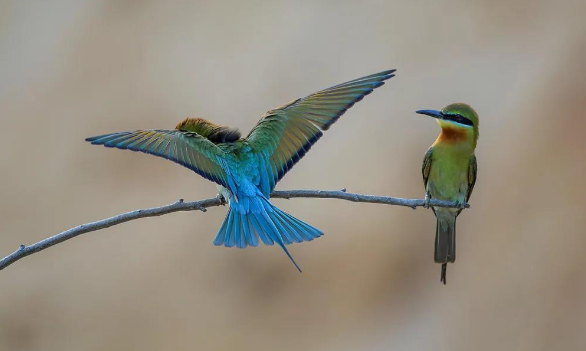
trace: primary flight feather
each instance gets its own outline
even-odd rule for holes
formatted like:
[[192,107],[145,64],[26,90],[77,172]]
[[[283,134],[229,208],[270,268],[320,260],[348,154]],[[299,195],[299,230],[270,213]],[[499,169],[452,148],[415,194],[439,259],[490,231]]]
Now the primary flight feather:
[[310,241],[322,235],[321,231],[280,210],[269,202],[270,195],[276,184],[306,153],[331,125],[351,107],[394,75],[395,70],[389,70],[360,78],[320,91],[267,112],[244,139],[236,129],[218,125],[201,118],[187,118],[177,125],[174,130],[143,130],[115,133],[92,137],[85,139],[93,144],[142,152],[165,158],[185,166],[205,178],[219,184],[221,194],[228,200],[229,208],[227,215],[214,241],[215,245],[244,248],[248,246],[258,246],[260,240],[267,245],[279,244],[297,268],[301,271],[285,246],[295,242]]

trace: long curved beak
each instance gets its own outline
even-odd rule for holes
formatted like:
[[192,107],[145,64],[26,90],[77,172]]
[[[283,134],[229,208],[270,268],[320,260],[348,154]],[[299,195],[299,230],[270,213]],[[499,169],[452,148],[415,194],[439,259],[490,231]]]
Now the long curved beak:
[[440,111],[434,110],[420,110],[416,111],[417,114],[421,114],[425,115],[430,116],[437,119],[445,119],[445,118],[444,114]]

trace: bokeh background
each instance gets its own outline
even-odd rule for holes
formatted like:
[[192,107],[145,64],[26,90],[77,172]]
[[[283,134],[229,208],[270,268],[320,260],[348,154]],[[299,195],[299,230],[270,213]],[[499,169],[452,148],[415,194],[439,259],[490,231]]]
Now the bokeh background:
[[314,199],[274,200],[276,205],[326,232],[322,239],[289,247],[305,272],[299,274],[278,247],[262,247],[242,250],[213,247],[212,241],[227,209],[173,214],[131,222],[79,237],[27,258],[0,272],[0,350],[496,350],[579,350],[586,346],[586,72],[586,3],[582,1],[286,1],[4,1],[0,1],[0,255],[7,255],[23,243],[29,244],[76,225],[135,209],[215,196],[216,186],[186,169],[156,157],[88,145],[83,139],[91,135],[143,128],[172,128],[185,116],[199,116],[248,131],[265,111],[313,91],[388,68],[398,68],[397,76],[349,111],[280,183],[278,189],[347,189],[352,192],[418,198],[424,194],[419,164],[439,130],[435,122],[413,112],[463,100],[477,109],[481,118],[478,149],[479,177],[470,205],[458,220],[458,261],[449,267],[447,287],[439,283],[440,266],[433,263],[434,218],[428,210]]

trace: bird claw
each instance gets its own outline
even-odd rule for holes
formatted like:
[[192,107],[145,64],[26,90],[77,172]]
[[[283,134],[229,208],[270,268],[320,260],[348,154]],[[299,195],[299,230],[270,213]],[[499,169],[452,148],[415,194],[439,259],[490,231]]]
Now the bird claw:
[[431,196],[429,192],[426,192],[425,195],[425,202],[423,206],[425,209],[429,209],[430,208],[430,204]]
[[222,203],[220,204],[224,205],[228,202],[227,201],[224,196],[220,193],[215,197]]
[[457,207],[458,209],[462,209],[461,210],[466,208],[466,202],[462,201],[456,201]]

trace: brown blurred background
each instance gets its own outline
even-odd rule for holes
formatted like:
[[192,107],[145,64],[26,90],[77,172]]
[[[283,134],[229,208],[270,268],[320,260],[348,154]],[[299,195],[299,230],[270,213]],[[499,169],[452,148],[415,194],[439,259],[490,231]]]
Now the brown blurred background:
[[586,3],[582,1],[345,1],[278,2],[272,1],[41,1],[0,1],[0,256],[8,255],[22,243],[29,244],[79,224],[140,208],[215,196],[216,186],[186,169],[152,156],[91,146],[82,139],[97,134],[143,128],[171,128],[186,116],[200,116],[248,131],[265,111],[313,91],[388,68],[398,68],[397,76],[349,111],[280,183],[278,189],[341,189],[362,193],[421,198],[424,193],[419,164],[439,131],[437,124],[413,111],[461,101],[471,104],[480,113],[479,178],[470,205],[458,221],[458,261],[449,267],[447,287],[439,283],[440,266],[433,263],[434,218],[430,210],[313,199],[273,200],[276,205],[326,232],[324,238],[289,248],[305,272],[299,274],[279,248],[266,246],[242,250],[213,247],[212,241],[224,217],[225,207],[140,220],[83,236],[27,258],[0,272],[0,350],[23,350],[578,350],[586,346],[586,115]]

